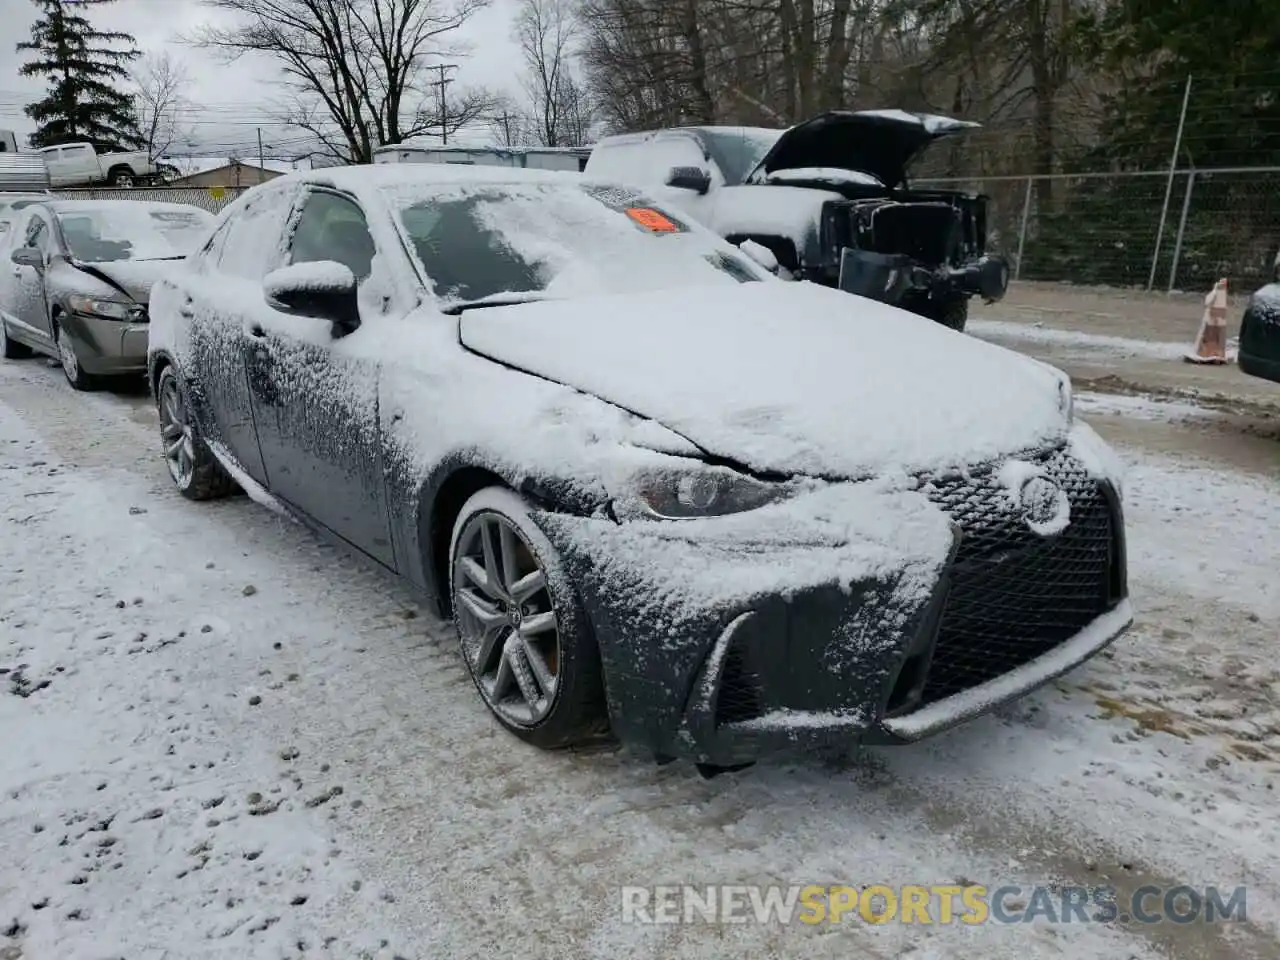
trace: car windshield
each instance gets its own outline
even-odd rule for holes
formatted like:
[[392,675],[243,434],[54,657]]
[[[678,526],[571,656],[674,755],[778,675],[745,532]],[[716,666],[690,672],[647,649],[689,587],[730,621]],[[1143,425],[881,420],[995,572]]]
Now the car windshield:
[[784,131],[761,128],[725,128],[703,128],[702,133],[706,140],[707,146],[729,185],[741,184],[764,157]]
[[68,248],[74,259],[90,263],[129,260],[181,259],[196,249],[213,219],[211,215],[199,209],[177,206],[159,206],[124,200],[117,204],[78,208],[57,212],[57,219]]
[[571,184],[411,185],[390,188],[389,194],[420,267],[437,298],[447,304],[515,294],[561,297],[646,290],[713,283],[729,284],[766,279],[770,275],[721,239],[693,227],[674,213],[658,207],[631,189],[576,183]]

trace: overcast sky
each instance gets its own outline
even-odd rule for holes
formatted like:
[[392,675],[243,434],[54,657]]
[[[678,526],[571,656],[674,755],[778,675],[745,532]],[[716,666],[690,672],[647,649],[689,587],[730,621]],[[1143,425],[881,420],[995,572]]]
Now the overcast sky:
[[[197,143],[175,147],[174,151],[224,155],[234,152],[248,156],[256,152],[257,127],[261,126],[265,143],[281,142],[277,152],[287,155],[299,134],[274,122],[273,101],[279,99],[276,70],[268,58],[246,57],[229,65],[208,52],[177,43],[176,37],[214,19],[215,15],[198,0],[119,0],[88,12],[98,28],[131,33],[144,54],[169,50],[185,62],[193,80],[189,96],[196,106],[191,123]],[[518,52],[511,40],[512,0],[491,0],[491,6],[477,14],[457,36],[473,48],[470,57],[448,57],[461,66],[452,75],[459,85],[482,84],[516,93]],[[0,0],[0,24],[4,24],[0,49],[0,129],[15,129],[21,141],[34,127],[21,108],[43,94],[44,86],[40,80],[20,77],[17,72],[21,59],[13,45],[26,37],[38,13],[31,0]],[[487,134],[477,131],[467,139],[487,139]]]

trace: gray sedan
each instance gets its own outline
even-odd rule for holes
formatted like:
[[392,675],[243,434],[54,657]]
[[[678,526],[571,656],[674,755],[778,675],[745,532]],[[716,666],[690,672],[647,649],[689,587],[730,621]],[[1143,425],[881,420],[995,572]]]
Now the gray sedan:
[[10,360],[41,352],[58,359],[70,384],[78,390],[94,389],[107,377],[140,373],[145,369],[148,340],[148,305],[151,285],[199,245],[214,217],[189,205],[131,201],[53,200],[23,206],[0,239],[0,252],[6,264],[0,268],[0,353]]

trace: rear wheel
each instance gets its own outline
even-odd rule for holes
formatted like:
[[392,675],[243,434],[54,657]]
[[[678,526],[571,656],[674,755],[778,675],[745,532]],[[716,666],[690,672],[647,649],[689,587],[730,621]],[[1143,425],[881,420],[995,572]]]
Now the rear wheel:
[[523,498],[503,487],[489,487],[472,496],[464,505],[454,526],[450,555],[450,587],[454,620],[466,665],[485,704],[504,727],[528,743],[546,749],[565,747],[600,738],[607,730],[599,653],[580,601],[564,571],[555,548],[534,523]]
[[901,304],[903,308],[937,322],[942,325],[960,332],[964,331],[967,323],[969,303],[968,296],[953,296],[931,297],[906,297]]
[[5,324],[0,320],[0,354],[5,359],[23,359],[32,356],[32,349],[12,339],[9,335]]
[[173,481],[182,495],[192,500],[207,500],[226,496],[235,490],[235,483],[218,461],[204,440],[192,413],[185,388],[173,367],[169,366],[162,371],[156,389],[158,409],[165,460]]
[[126,188],[133,187],[135,183],[135,177],[132,170],[127,167],[118,167],[112,169],[108,175],[108,181],[111,186],[121,187]]

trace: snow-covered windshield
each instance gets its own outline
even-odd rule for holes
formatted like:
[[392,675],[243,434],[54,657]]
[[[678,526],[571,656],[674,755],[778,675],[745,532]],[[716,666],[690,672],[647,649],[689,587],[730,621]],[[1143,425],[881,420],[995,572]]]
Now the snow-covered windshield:
[[729,185],[741,184],[764,157],[784,131],[764,128],[736,127],[702,128],[702,135],[706,138],[707,146]]
[[401,185],[387,191],[421,269],[436,296],[445,303],[472,301],[504,294],[539,294],[556,298],[720,283],[730,284],[767,279],[770,275],[717,236],[692,228],[688,222],[666,208],[660,208],[631,189],[573,182],[562,184]]
[[175,204],[160,205],[129,201],[121,201],[59,211],[56,215],[62,234],[74,259],[91,263],[127,260],[181,259],[196,249],[214,218],[203,210]]

